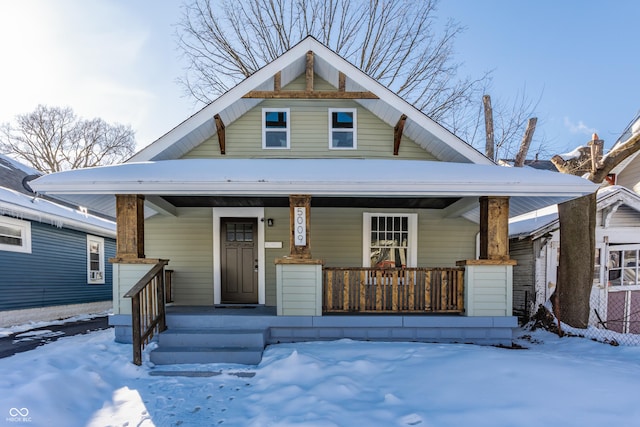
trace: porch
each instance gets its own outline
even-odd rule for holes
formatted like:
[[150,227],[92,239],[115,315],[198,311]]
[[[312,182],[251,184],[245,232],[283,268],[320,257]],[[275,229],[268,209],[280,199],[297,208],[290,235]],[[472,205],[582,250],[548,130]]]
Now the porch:
[[451,315],[434,315],[424,316],[408,314],[364,315],[349,315],[339,314],[323,316],[276,316],[276,307],[258,306],[237,308],[193,306],[168,306],[166,314],[167,330],[158,336],[159,347],[151,353],[151,361],[157,364],[196,363],[236,363],[259,364],[264,347],[271,344],[340,339],[390,341],[409,341],[435,343],[472,343],[490,345],[511,345],[513,328],[517,327],[516,319],[512,317],[489,316],[483,317],[470,317]]

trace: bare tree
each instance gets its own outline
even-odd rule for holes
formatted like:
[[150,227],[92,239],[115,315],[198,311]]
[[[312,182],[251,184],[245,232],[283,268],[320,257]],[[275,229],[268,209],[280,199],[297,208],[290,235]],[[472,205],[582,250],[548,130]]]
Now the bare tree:
[[119,124],[109,124],[99,118],[88,120],[77,117],[71,108],[51,107],[39,105],[33,112],[16,116],[16,124],[6,123],[0,126],[0,151],[19,158],[41,172],[49,173],[64,170],[112,164],[123,161],[134,153],[135,143],[134,133],[130,126]]
[[[554,305],[554,309],[559,319],[573,327],[586,328],[588,324],[590,305],[590,294],[592,285],[595,248],[596,192],[558,205],[560,228],[560,252],[557,289]],[[588,148],[581,150],[581,158],[570,159],[566,160],[559,156],[553,156],[552,161],[561,172],[582,176],[597,184],[601,184],[612,170],[624,160],[640,149],[640,132],[630,134],[627,140],[615,145],[614,149],[608,153],[606,157],[600,159],[602,143],[595,134]]]
[[199,102],[207,103],[282,54],[306,36],[311,35],[375,79],[454,132],[459,133],[466,127],[474,125],[480,91],[488,75],[475,79],[458,77],[459,64],[454,61],[453,44],[456,37],[464,28],[450,20],[436,28],[436,0],[413,1],[403,0],[374,0],[353,2],[349,0],[248,0],[239,2],[230,0],[192,0],[183,7],[183,14],[177,29],[178,45],[187,62],[187,73],[180,81],[187,93]]

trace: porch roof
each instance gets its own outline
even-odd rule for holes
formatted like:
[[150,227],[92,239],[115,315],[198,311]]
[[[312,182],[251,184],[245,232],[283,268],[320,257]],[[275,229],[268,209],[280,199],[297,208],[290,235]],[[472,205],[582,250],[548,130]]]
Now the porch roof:
[[[511,215],[517,215],[549,205],[594,192],[598,186],[580,177],[526,168],[514,168],[466,163],[402,160],[366,159],[228,159],[187,159],[132,163],[60,172],[44,176],[32,182],[31,186],[39,193],[65,195],[67,199],[88,202],[99,202],[97,198],[76,197],[89,195],[140,194],[150,196],[222,196],[279,197],[291,194],[308,194],[319,197],[448,197],[465,198],[483,196],[512,196]],[[462,215],[472,211],[474,207],[458,212]],[[95,203],[89,207],[98,208]]]

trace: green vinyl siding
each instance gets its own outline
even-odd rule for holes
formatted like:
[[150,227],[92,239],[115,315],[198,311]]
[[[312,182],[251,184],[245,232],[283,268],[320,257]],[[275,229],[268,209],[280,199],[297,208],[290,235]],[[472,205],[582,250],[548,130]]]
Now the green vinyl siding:
[[[433,156],[407,137],[403,135],[398,156],[393,155],[394,128],[352,100],[290,100],[272,99],[263,101],[234,122],[226,125],[225,136],[226,155],[221,156],[217,135],[208,139],[185,155],[183,158],[247,158],[256,157],[297,158],[301,157],[314,158],[379,158],[435,160]],[[357,150],[329,150],[329,123],[328,112],[330,108],[357,108]],[[262,148],[262,108],[290,108],[290,149],[271,150]]]
[[167,268],[174,270],[173,281],[174,301],[179,304],[192,305],[213,305],[213,216],[211,208],[178,208],[176,217],[156,215],[145,221],[145,250],[147,258],[156,258],[169,259],[169,264]]
[[[312,258],[324,260],[325,266],[336,267],[362,267],[363,235],[363,212],[390,213],[418,213],[418,267],[452,267],[456,265],[456,261],[475,258],[476,236],[479,230],[478,225],[461,218],[450,219],[441,217],[441,211],[433,210],[411,210],[336,208],[311,208],[310,221],[311,234],[309,238]],[[282,241],[283,245],[282,249],[266,249],[266,305],[275,305],[276,281],[274,259],[289,254],[289,208],[277,209],[273,208],[265,210],[265,216],[274,219],[275,226],[266,228],[266,241]]]
[[[312,257],[324,260],[325,266],[338,267],[362,267],[363,235],[363,212],[388,213],[418,213],[418,267],[448,267],[455,266],[456,261],[475,258],[475,245],[478,228],[476,224],[460,218],[442,218],[440,210],[410,210],[343,208],[310,208],[310,244]],[[177,304],[194,305],[213,305],[213,221],[211,208],[179,208],[177,217],[154,216],[145,222],[145,248],[147,257],[170,259],[169,268],[174,269],[174,299]],[[274,226],[265,228],[265,243],[281,242],[282,248],[265,248],[265,305],[276,306],[276,271],[275,260],[289,254],[289,208],[265,208],[264,217],[273,219]]]

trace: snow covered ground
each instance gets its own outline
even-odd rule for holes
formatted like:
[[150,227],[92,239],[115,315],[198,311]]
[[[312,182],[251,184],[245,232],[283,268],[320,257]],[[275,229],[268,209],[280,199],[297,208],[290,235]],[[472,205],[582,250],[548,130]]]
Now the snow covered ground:
[[[640,383],[640,347],[616,347],[579,338],[560,338],[545,332],[531,333],[531,339],[519,341],[528,350],[515,350],[467,345],[356,342],[347,340],[268,346],[260,366],[221,365],[153,366],[147,361],[141,368],[131,364],[131,346],[115,343],[112,329],[62,339],[31,351],[0,360],[0,426],[365,426],[618,426],[640,426],[638,398]],[[199,371],[201,376],[156,376],[157,372],[168,370],[184,373]]]

